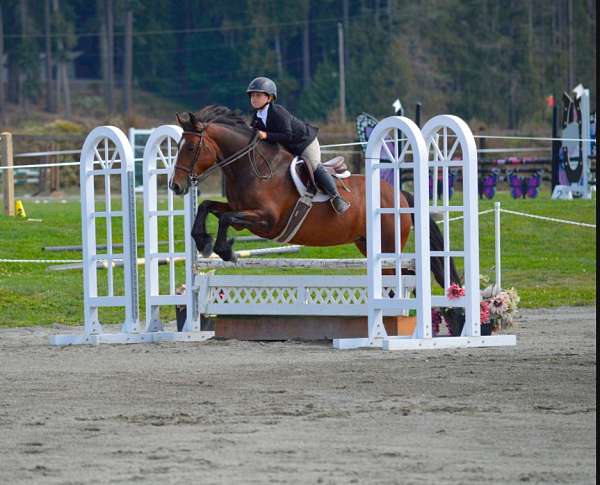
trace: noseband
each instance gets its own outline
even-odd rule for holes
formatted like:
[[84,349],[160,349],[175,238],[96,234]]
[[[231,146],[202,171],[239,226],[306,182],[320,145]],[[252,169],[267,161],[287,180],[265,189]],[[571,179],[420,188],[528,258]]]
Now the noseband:
[[[176,163],[173,170],[179,169],[187,173],[192,185],[197,185],[204,180],[214,171],[232,164],[254,150],[260,141],[259,131],[255,132],[249,144],[244,147],[240,150],[222,160],[216,160],[215,164],[210,167],[200,175],[194,174],[194,168],[198,160],[201,148],[205,143],[204,134],[204,129],[200,132],[192,131],[184,131],[182,135],[188,135],[200,137],[200,140],[197,144],[193,156],[191,168],[180,166]],[[253,160],[250,160],[256,175],[260,178],[266,178],[259,175],[255,168]]]

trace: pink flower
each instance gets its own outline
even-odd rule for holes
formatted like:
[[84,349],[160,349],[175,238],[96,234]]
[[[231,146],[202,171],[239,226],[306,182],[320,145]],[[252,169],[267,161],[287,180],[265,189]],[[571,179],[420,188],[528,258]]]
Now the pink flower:
[[488,322],[490,315],[490,307],[488,302],[484,300],[480,302],[480,322],[483,324]]
[[452,283],[449,287],[447,291],[447,296],[450,300],[457,299],[464,296],[465,294],[465,290],[460,285],[456,283]]

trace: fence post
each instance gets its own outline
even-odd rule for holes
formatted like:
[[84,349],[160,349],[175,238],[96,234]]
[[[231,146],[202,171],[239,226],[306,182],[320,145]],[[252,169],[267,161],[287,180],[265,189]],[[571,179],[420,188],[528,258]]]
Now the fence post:
[[5,132],[0,135],[0,145],[2,165],[10,168],[4,171],[3,177],[4,193],[4,214],[10,216],[15,216],[14,189],[14,172],[12,168],[13,166],[13,154],[12,133]]

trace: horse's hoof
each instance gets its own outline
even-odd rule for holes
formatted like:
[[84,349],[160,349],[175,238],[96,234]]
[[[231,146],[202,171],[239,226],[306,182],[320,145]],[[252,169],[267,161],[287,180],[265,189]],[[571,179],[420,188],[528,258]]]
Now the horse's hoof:
[[212,238],[209,238],[209,239],[204,245],[202,248],[201,253],[204,258],[207,258],[211,256],[213,252],[213,243]]
[[236,262],[238,257],[231,247],[227,247],[222,249],[214,247],[216,248],[214,250],[216,254],[220,256],[222,260],[229,262],[235,263]]
[[208,234],[201,234],[203,235],[193,236],[198,250],[204,258],[210,257],[213,251],[213,238]]

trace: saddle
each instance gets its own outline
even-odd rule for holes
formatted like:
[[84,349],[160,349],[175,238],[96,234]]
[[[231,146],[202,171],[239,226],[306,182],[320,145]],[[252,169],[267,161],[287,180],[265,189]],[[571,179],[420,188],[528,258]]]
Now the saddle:
[[[329,196],[318,189],[313,182],[308,183],[312,178],[312,174],[310,174],[305,162],[297,157],[295,157],[290,164],[290,174],[296,188],[300,197],[299,198],[289,217],[286,225],[282,232],[272,240],[285,243],[289,242],[301,227],[311,209],[314,202],[325,202],[329,200]],[[342,156],[338,156],[322,164],[331,175],[338,179],[343,179],[348,178],[351,174]],[[310,185],[310,190],[307,189],[307,185]]]
[[[307,190],[307,186],[310,176],[305,161],[295,156],[290,165],[290,174],[296,188],[300,196],[304,196]],[[333,177],[341,180],[350,177],[351,173],[342,156],[339,156],[322,163],[323,166]],[[328,200],[330,197],[319,190],[313,199],[313,202],[323,202]]]

